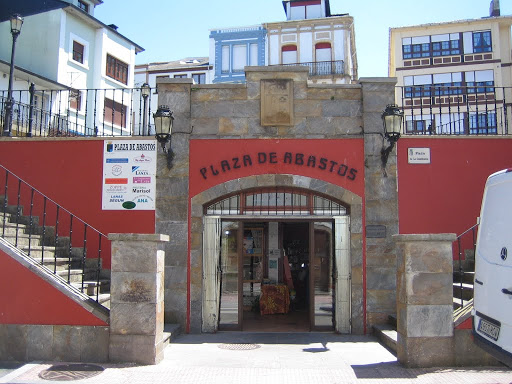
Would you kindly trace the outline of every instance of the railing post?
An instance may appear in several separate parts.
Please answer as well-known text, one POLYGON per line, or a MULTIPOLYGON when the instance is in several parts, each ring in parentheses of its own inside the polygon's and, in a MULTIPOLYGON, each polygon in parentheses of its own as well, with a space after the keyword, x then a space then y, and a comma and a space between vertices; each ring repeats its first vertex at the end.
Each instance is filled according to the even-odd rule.
POLYGON ((33 112, 34 104, 35 88, 35 84, 31 83, 29 90, 30 95, 29 114, 29 125, 27 135, 27 137, 32 137, 33 121, 33 112))

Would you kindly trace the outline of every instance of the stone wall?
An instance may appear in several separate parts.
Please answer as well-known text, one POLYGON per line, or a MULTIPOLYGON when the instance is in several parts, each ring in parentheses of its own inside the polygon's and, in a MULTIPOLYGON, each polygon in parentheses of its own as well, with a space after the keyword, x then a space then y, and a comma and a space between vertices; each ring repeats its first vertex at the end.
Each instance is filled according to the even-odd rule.
MULTIPOLYGON (((175 115, 172 146, 175 157, 172 169, 167 169, 164 155, 159 151, 157 176, 156 233, 172 234, 171 242, 166 245, 165 278, 165 322, 178 323, 187 331, 187 308, 190 304, 190 331, 200 332, 202 286, 202 225, 203 205, 224 194, 251 187, 296 185, 292 175, 263 175, 241 181, 231 188, 220 184, 213 194, 206 190, 199 199, 192 200, 190 222, 188 221, 189 175, 189 139, 274 139, 283 138, 320 139, 365 138, 365 173, 369 182, 366 201, 351 201, 346 204, 351 212, 352 250, 352 288, 353 333, 364 333, 365 324, 363 317, 364 281, 368 282, 367 299, 368 323, 382 321, 384 314, 394 313, 395 288, 393 247, 390 236, 398 231, 398 217, 396 201, 396 161, 393 153, 384 173, 380 160, 382 123, 380 115, 387 105, 393 102, 395 79, 362 79, 361 84, 343 85, 307 85, 308 68, 302 67, 246 67, 246 84, 195 85, 188 79, 159 79, 158 86, 159 105, 168 105, 175 115), (291 82, 293 117, 290 124, 274 125, 262 124, 261 97, 262 81, 280 81, 291 82), (363 225, 364 215, 368 223, 387 226, 386 238, 367 242, 368 275, 364 275, 363 244, 363 225), (187 291, 188 262, 190 265, 190 292, 187 291), (191 253, 189 261, 187 251, 190 245, 191 253)), ((329 195, 338 198, 343 196, 344 189, 333 185, 329 187, 329 195)), ((314 184, 323 185, 321 180, 313 180, 302 187, 311 188, 314 184)))
POLYGON ((397 269, 397 329, 398 333, 397 354, 399 362, 408 367, 422 367, 451 366, 455 364, 453 345, 453 281, 452 244, 456 239, 456 234, 440 234, 438 235, 396 235, 398 264, 397 269))
POLYGON ((394 83, 391 79, 377 79, 367 78, 360 80, 362 87, 363 121, 364 127, 365 161, 365 203, 366 227, 377 226, 385 230, 385 234, 375 237, 366 236, 366 275, 367 297, 367 325, 387 323, 389 314, 396 314, 396 263, 395 246, 392 236, 398 233, 398 203, 396 147, 388 158, 386 167, 382 166, 381 149, 390 145, 383 136, 383 125, 381 116, 387 104, 392 103, 395 94, 394 83))
POLYGON ((0 324, 0 361, 32 361, 36 360, 45 361, 90 362, 109 362, 109 326, 81 326, 57 325, 0 324))

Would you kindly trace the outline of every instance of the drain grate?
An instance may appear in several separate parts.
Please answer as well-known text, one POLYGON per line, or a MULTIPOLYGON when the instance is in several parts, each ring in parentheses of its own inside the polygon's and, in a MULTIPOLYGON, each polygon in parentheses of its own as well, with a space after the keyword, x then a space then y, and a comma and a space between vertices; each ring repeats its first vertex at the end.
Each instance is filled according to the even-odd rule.
POLYGON ((221 344, 218 346, 220 349, 231 350, 252 350, 260 348, 262 346, 255 344, 221 344))
POLYGON ((86 379, 97 375, 104 371, 103 367, 97 365, 87 364, 62 364, 60 365, 55 365, 39 373, 39 377, 44 380, 65 381, 70 381, 86 379))

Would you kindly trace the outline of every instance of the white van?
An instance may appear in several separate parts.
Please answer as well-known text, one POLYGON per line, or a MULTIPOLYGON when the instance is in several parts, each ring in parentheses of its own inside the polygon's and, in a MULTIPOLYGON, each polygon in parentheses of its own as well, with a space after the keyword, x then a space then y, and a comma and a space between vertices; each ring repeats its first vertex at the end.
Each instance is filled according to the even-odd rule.
POLYGON ((512 367, 512 169, 508 169, 490 175, 487 180, 483 197, 480 215, 480 222, 477 239, 475 261, 473 331, 475 343, 502 362, 512 367))

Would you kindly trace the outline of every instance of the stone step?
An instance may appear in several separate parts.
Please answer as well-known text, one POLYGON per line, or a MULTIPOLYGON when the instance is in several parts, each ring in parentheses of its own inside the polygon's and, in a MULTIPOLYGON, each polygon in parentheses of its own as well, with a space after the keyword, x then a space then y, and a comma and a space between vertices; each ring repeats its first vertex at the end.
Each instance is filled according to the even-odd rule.
POLYGON ((14 245, 17 241, 18 246, 28 246, 29 244, 32 246, 40 246, 41 244, 41 237, 38 235, 31 235, 24 233, 18 233, 18 235, 14 234, 4 235, 4 239, 14 245))
POLYGON ((395 328, 391 325, 373 325, 373 333, 386 348, 391 352, 396 355, 397 351, 397 332, 395 328))
MULTIPOLYGON (((110 280, 100 280, 99 282, 87 280, 83 282, 83 293, 84 293, 90 296, 94 296, 99 292, 101 294, 110 292, 110 280)), ((82 283, 73 284, 76 288, 82 291, 82 283)))
POLYGON ((57 275, 58 275, 65 280, 68 281, 68 275, 69 277, 69 283, 78 283, 82 281, 82 270, 77 269, 73 269, 69 270, 65 270, 57 271, 57 275))
POLYGON ((181 334, 181 326, 178 324, 164 324, 164 328, 163 337, 164 348, 170 344, 177 336, 181 334))
POLYGON ((463 283, 453 283, 453 297, 465 300, 469 300, 473 298, 473 284, 463 283))
POLYGON ((454 271, 453 273, 453 277, 454 283, 461 283, 461 279, 463 283, 472 284, 473 284, 475 272, 473 271, 466 271, 462 274, 458 271, 454 271))
POLYGON ((463 300, 459 298, 455 297, 453 299, 453 309, 456 310, 462 307, 463 306, 465 307, 471 303, 472 303, 472 301, 471 299, 467 300, 463 300))

